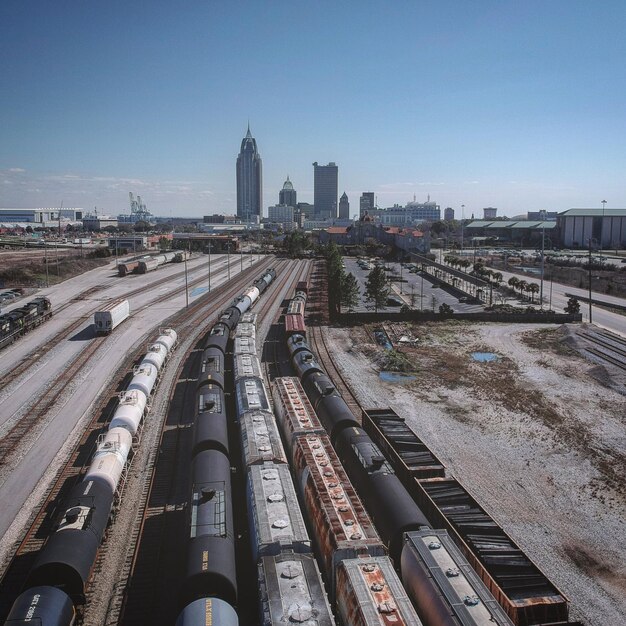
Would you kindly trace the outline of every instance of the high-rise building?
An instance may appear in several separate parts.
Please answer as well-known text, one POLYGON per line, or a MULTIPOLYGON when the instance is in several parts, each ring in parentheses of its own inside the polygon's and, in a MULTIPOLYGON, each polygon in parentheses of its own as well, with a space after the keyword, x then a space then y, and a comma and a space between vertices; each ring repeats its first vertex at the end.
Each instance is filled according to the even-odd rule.
POLYGON ((483 218, 484 220, 495 219, 497 216, 497 208, 489 207, 485 208, 483 208, 484 217, 483 218))
POLYGON ((349 202, 347 194, 346 195, 345 190, 340 199, 339 204, 339 219, 349 219, 349 202))
POLYGON ((321 166, 314 162, 314 196, 315 218, 320 219, 333 218, 337 217, 338 177, 338 168, 336 164, 332 162, 325 166, 321 166))
POLYGON ((262 161, 257 149, 256 141, 252 136, 248 125, 246 137, 242 140, 240 152, 237 159, 237 216, 245 222, 258 221, 262 215, 262 161))
POLYGON ((447 207, 444 211, 444 220, 447 221, 453 221, 454 219, 455 213, 453 208, 449 207, 447 207))
POLYGON ((292 230, 297 226, 294 219, 294 207, 283 204, 268 207, 268 222, 281 225, 286 230, 292 230))
POLYGON ((297 193, 292 184, 288 175, 287 179, 284 184, 282 189, 279 193, 279 205, 285 205, 290 206, 295 208, 297 205, 297 193))
POLYGON ((366 211, 371 211, 375 205, 375 201, 374 192, 363 192, 360 198, 360 217, 363 217, 366 211))

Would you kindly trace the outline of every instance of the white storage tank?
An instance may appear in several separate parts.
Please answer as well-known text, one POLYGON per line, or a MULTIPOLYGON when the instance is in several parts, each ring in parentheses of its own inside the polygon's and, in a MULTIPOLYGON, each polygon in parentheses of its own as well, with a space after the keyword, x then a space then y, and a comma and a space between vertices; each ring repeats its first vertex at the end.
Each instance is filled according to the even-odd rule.
POLYGON ((95 453, 91 464, 83 480, 103 483, 109 486, 112 493, 116 490, 129 454, 132 443, 132 435, 124 428, 115 428, 109 430, 99 444, 95 453))
POLYGON ((134 375, 128 388, 128 391, 136 389, 144 393, 148 397, 149 397, 155 384, 158 372, 157 368, 155 366, 148 364, 144 365, 142 364, 134 369, 134 375))
POLYGON ((160 329, 160 334, 154 342, 164 345, 168 353, 171 351, 177 340, 177 334, 172 328, 160 329))
POLYGON ((126 319, 129 317, 130 309, 128 300, 117 300, 94 313, 94 322, 96 334, 105 334, 109 333, 126 319))
POLYGON ((109 425, 110 429, 121 427, 129 431, 131 435, 135 435, 142 420, 147 401, 146 395, 140 389, 136 389, 129 391, 125 391, 119 394, 119 404, 109 425))
POLYGON ((168 351, 162 343, 156 343, 149 346, 148 351, 144 357, 141 364, 152 364, 160 371, 164 363, 167 356, 168 351))

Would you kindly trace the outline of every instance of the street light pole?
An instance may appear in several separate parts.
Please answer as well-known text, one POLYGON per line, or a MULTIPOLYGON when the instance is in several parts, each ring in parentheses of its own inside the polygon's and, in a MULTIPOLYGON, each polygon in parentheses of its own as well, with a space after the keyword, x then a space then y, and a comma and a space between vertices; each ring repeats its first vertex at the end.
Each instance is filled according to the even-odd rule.
POLYGON ((424 310, 423 309, 423 297, 424 277, 424 265, 422 262, 421 275, 421 280, 420 301, 420 311, 424 310))
POLYGON ((228 243, 226 244, 227 248, 227 270, 228 280, 230 281, 231 276, 230 275, 230 243, 228 243))
POLYGON ((591 237, 589 237, 589 321, 590 325, 592 323, 591 312, 591 237))
POLYGON ((607 202, 606 200, 602 200, 601 203, 603 205, 602 214, 602 218, 600 234, 600 249, 601 265, 603 262, 602 258, 603 244, 603 236, 604 226, 605 210, 605 206, 607 202))
POLYGON ((211 290, 211 243, 212 242, 208 241, 208 292, 212 291, 211 290))
POLYGON ((464 240, 464 204, 462 204, 461 207, 462 211, 461 218, 461 255, 463 254, 464 240))
POLYGON ((539 293, 539 301, 541 304, 541 309, 543 312, 543 279, 544 261, 545 239, 546 231, 546 227, 545 223, 541 225, 541 283, 539 293))

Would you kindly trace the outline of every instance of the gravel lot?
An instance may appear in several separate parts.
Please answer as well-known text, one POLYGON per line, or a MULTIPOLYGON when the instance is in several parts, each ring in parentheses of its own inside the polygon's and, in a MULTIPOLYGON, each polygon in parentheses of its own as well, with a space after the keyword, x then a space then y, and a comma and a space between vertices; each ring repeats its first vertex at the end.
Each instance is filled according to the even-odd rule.
POLYGON ((392 406, 478 500, 571 601, 571 617, 592 625, 624 623, 626 612, 626 419, 626 396, 621 379, 579 355, 576 327, 454 323, 398 327, 398 335, 409 331, 418 338, 417 348, 402 348, 416 369, 416 379, 407 385, 382 382, 378 376, 383 353, 366 328, 327 329, 331 345, 337 346, 336 361, 365 407, 392 406), (473 351, 494 352, 500 359, 490 363, 477 363, 470 358, 473 351))

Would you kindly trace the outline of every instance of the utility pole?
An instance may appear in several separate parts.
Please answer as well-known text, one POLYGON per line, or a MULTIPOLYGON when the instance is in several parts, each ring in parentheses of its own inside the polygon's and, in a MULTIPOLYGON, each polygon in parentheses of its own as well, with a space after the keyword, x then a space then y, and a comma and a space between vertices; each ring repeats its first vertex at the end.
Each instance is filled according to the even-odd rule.
POLYGON ((231 277, 230 274, 230 242, 227 242, 226 246, 227 248, 227 270, 228 280, 229 282, 231 277))
POLYGON ((401 260, 400 263, 400 293, 403 294, 403 264, 401 260))
POLYGON ((463 254, 464 240, 464 204, 462 204, 461 207, 462 211, 461 216, 461 255, 463 254))
POLYGON ((589 237, 589 321, 590 325, 592 323, 591 312, 591 237, 589 237))
POLYGON ((209 239, 208 244, 208 292, 212 291, 211 290, 211 243, 209 239))
POLYGON ((46 273, 46 288, 50 287, 49 286, 49 274, 47 256, 47 245, 44 239, 44 248, 45 260, 44 258, 46 273))
POLYGON ((240 248, 240 271, 243 272, 243 251, 241 247, 240 248))
POLYGON ((607 202, 606 200, 602 200, 601 203, 603 205, 602 214, 602 219, 600 233, 600 250, 601 264, 603 265, 602 253, 603 249, 603 238, 604 224, 605 210, 605 206, 607 202))
POLYGON ((543 312, 543 273, 545 265, 544 262, 544 256, 546 236, 546 227, 545 222, 541 226, 541 280, 539 292, 539 301, 541 304, 541 309, 543 312))
POLYGON ((184 252, 184 260, 185 278, 185 282, 186 290, 185 288, 186 302, 186 308, 189 308, 189 299, 188 282, 187 255, 186 251, 182 251, 184 252))
POLYGON ((424 278, 424 265, 422 262, 421 271, 421 280, 420 301, 420 311, 424 310, 423 309, 423 298, 424 278))

